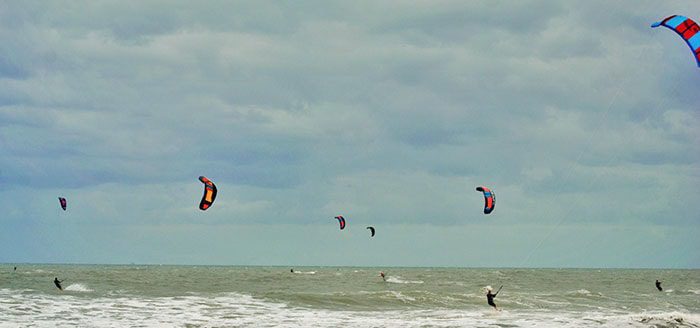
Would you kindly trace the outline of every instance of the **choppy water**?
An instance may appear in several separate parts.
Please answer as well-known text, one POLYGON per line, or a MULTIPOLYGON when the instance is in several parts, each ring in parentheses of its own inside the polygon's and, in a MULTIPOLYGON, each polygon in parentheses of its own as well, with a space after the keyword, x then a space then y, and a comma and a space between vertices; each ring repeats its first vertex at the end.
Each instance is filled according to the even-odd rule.
POLYGON ((488 269, 400 268, 355 268, 299 267, 293 273, 282 267, 48 265, 19 265, 16 273, 11 265, 0 265, 0 327, 48 327, 65 326, 90 327, 446 327, 700 327, 700 270, 488 269), (486 304, 483 288, 487 285, 506 285, 495 301, 503 311, 495 311, 486 304), (53 286, 53 277, 65 278, 63 292, 53 286), (657 291, 654 286, 655 278, 663 281, 664 292, 657 291), (377 275, 381 269, 387 273, 386 283, 377 275))

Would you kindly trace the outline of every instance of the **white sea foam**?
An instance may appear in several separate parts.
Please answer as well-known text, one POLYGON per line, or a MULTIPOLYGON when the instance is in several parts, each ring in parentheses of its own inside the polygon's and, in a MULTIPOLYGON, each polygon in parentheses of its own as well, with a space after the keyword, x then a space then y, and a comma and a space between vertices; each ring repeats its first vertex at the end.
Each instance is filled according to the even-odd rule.
POLYGON ((74 283, 76 284, 72 284, 64 288, 64 291, 79 292, 92 292, 95 290, 88 288, 88 287, 84 285, 79 283, 74 283))
POLYGON ((700 314, 692 314, 677 312, 670 312, 666 313, 653 313, 628 316, 635 322, 641 323, 646 326, 659 327, 696 327, 700 326, 700 314))
POLYGON ((389 276, 386 278, 386 282, 392 283, 403 284, 422 284, 425 282, 418 280, 413 280, 415 281, 409 280, 402 280, 401 277, 397 276, 389 276))

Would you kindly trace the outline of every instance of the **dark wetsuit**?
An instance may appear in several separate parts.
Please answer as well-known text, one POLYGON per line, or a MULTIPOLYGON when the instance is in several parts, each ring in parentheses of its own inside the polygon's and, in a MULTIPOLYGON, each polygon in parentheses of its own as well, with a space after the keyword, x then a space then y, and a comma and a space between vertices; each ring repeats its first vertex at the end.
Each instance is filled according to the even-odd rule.
POLYGON ((489 305, 495 307, 496 309, 496 306, 494 302, 494 298, 496 297, 496 294, 492 294, 491 291, 489 291, 486 296, 487 296, 487 301, 489 305))
POLYGON ((56 277, 54 280, 54 283, 59 290, 63 290, 61 285, 61 281, 59 281, 56 277))
POLYGON ((656 280, 655 284, 657 289, 660 291, 664 291, 663 290, 661 286, 661 282, 658 280, 656 280))

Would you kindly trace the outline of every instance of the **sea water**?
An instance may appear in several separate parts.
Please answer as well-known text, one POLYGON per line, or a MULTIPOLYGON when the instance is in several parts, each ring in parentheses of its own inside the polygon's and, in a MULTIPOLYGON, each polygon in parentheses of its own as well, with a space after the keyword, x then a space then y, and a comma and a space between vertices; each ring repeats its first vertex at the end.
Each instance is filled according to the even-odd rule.
POLYGON ((297 267, 291 272, 289 267, 94 265, 21 265, 0 265, 0 327, 643 327, 700 327, 700 270, 564 269, 490 269, 422 268, 297 267), (487 305, 484 288, 489 285, 496 288, 504 286, 496 301, 500 312, 487 305), (54 276, 63 279, 63 291, 58 290, 53 283, 54 276), (656 279, 662 280, 664 291, 658 291, 654 285, 656 279), (379 275, 380 271, 386 272, 386 282, 379 275))

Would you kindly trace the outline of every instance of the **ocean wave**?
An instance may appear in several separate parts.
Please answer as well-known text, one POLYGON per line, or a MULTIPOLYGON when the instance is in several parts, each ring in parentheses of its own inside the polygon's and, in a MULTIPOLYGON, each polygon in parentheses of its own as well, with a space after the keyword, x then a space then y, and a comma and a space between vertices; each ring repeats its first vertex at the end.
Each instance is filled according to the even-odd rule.
POLYGON ((416 298, 405 295, 400 292, 394 291, 390 291, 389 293, 396 299, 402 302, 407 303, 413 302, 416 301, 416 298))
MULTIPOLYGON (((443 327, 466 326, 553 327, 695 327, 700 326, 700 315, 680 312, 622 314, 618 311, 595 311, 591 312, 526 310, 508 309, 498 312, 486 306, 478 310, 431 308, 427 309, 411 307, 406 309, 375 311, 355 311, 344 309, 327 309, 292 306, 284 302, 260 299, 247 294, 231 293, 203 296, 157 297, 122 297, 66 298, 59 294, 22 295, 6 290, 0 290, 0 327, 34 326, 39 327, 72 326, 124 327, 133 326, 151 327, 174 326, 298 327, 337 327, 342 326, 365 327, 443 327)), ((411 303, 422 302, 417 296, 395 291, 390 291, 385 294, 402 302, 411 303)))
POLYGON ((604 295, 598 292, 592 292, 586 289, 579 289, 579 290, 567 292, 566 294, 570 296, 575 296, 594 297, 599 297, 604 295))

